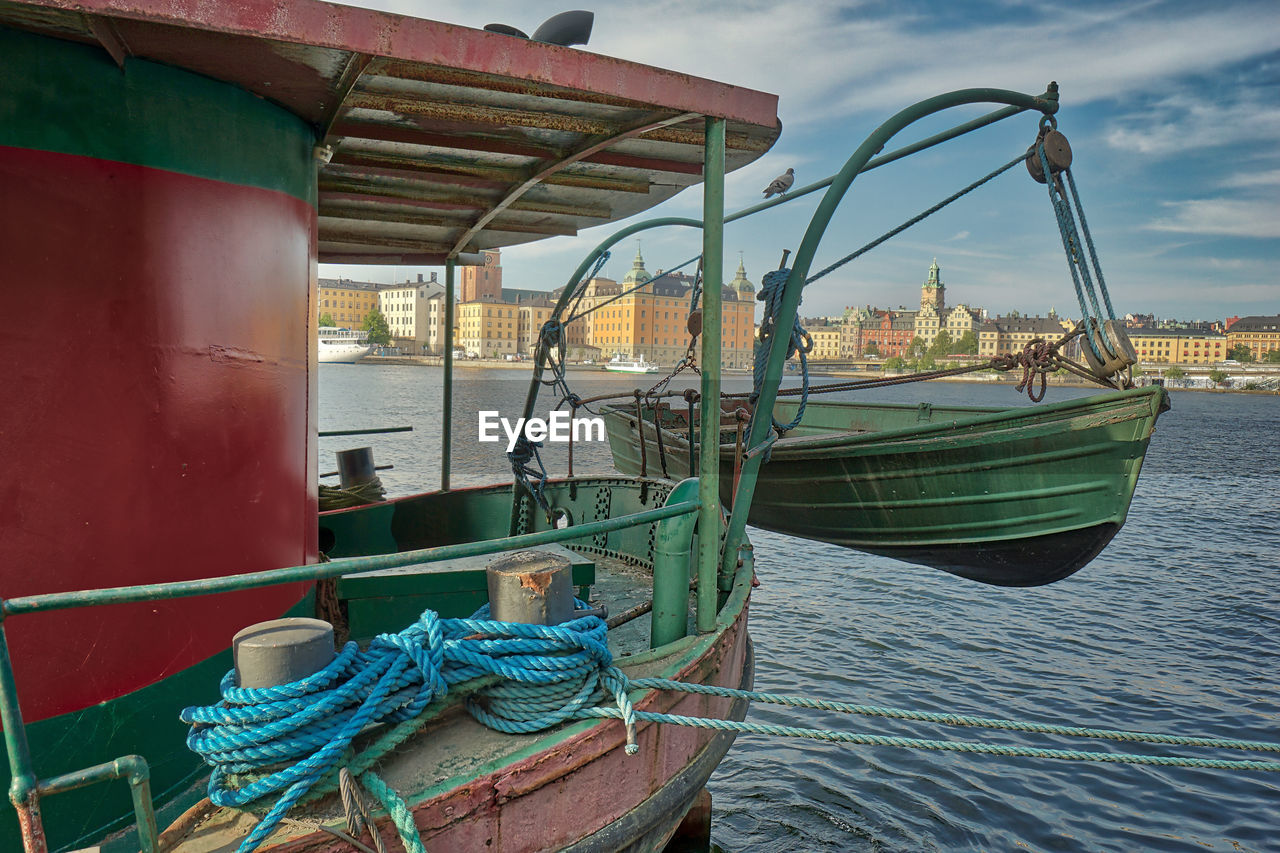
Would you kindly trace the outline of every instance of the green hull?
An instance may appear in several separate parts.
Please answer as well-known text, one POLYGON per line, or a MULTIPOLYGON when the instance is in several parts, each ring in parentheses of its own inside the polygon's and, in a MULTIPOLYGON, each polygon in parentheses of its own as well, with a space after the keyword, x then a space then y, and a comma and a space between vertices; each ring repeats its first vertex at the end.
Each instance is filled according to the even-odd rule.
MULTIPOLYGON (((751 525, 926 565, 986 583, 1009 586, 1043 585, 1070 575, 1097 555, 1124 523, 1156 418, 1169 407, 1167 392, 1157 387, 1103 394, 1065 402, 1007 410, 810 401, 801 426, 773 445, 749 514, 751 525)), ((673 478, 688 471, 687 431, 669 411, 660 454, 651 420, 644 427, 647 473, 661 473, 662 455, 673 478)), ((604 410, 616 468, 635 474, 642 469, 634 410, 604 410)), ((721 444, 721 492, 728 500, 733 484, 735 442, 726 431, 721 444)), ((775 417, 787 422, 794 416, 795 402, 786 399, 775 407, 775 417)))

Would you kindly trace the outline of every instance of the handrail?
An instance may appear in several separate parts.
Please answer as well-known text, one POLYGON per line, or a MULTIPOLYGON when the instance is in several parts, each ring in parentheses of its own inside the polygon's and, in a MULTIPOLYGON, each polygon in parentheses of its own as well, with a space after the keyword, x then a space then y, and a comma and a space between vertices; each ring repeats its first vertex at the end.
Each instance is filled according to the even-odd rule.
POLYGON ((32 595, 0 600, 0 716, 11 774, 10 799, 16 810, 28 853, 42 853, 47 849, 39 812, 39 797, 115 778, 128 778, 138 821, 139 843, 147 853, 157 851, 157 835, 146 761, 138 756, 127 756, 105 763, 41 781, 34 771, 5 631, 5 621, 12 616, 76 608, 201 596, 396 568, 412 564, 483 555, 576 539, 692 514, 700 511, 698 499, 683 499, 688 489, 664 506, 614 518, 502 538, 365 557, 340 558, 324 563, 186 581, 32 595))
POLYGON ((74 608, 172 599, 244 590, 395 568, 421 563, 484 555, 520 548, 565 541, 640 525, 698 511, 696 501, 683 501, 629 515, 561 528, 481 541, 362 557, 337 558, 325 563, 193 580, 16 597, 0 601, 0 619, 25 614, 74 608))

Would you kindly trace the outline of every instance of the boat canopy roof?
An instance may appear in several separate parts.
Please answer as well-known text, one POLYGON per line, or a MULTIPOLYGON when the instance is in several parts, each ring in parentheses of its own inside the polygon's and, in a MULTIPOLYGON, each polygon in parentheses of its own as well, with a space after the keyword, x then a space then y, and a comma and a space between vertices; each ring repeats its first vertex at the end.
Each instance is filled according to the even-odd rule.
POLYGON ((568 234, 646 210, 702 179, 704 115, 727 121, 726 169, 740 168, 768 151, 780 133, 776 96, 574 49, 453 25, 311 0, 241 0, 235 3, 193 3, 181 0, 0 0, 0 25, 102 46, 122 67, 130 56, 165 63, 234 84, 280 105, 315 127, 318 140, 334 152, 318 173, 319 259, 324 262, 434 264, 462 254, 568 234))

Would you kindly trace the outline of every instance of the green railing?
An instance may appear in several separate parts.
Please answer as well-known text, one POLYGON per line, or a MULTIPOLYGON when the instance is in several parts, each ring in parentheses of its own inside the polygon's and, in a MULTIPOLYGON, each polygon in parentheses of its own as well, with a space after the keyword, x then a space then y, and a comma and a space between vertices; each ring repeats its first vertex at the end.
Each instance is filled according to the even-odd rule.
MULTIPOLYGON (((200 596, 319 580, 430 562, 485 555, 567 541, 698 513, 695 482, 691 481, 670 496, 665 506, 624 516, 503 538, 380 555, 336 559, 326 563, 186 581, 24 596, 0 600, 0 714, 11 771, 10 799, 16 809, 27 853, 43 853, 46 849, 39 811, 39 798, 112 779, 126 778, 129 782, 137 820, 138 841, 142 850, 157 853, 158 835, 149 782, 149 768, 144 758, 134 755, 48 779, 40 779, 34 771, 5 632, 5 621, 15 616, 69 609, 200 596)), ((658 541, 669 545, 656 551, 667 562, 679 553, 678 541, 692 535, 691 525, 660 525, 658 541)), ((684 635, 668 613, 663 632, 670 641, 684 635)), ((655 566, 655 577, 680 578, 677 566, 655 566)))

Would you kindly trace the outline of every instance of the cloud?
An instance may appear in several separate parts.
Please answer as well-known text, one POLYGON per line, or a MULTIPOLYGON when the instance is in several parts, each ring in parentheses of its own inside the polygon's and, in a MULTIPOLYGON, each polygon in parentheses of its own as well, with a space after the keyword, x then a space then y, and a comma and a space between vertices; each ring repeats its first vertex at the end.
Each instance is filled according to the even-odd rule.
MULTIPOLYGON (((1232 99, 1201 97, 1185 91, 1163 98, 1141 111, 1129 114, 1112 126, 1103 137, 1111 147, 1142 154, 1166 157, 1193 150, 1263 142, 1270 143, 1280 135, 1280 105, 1274 103, 1274 93, 1266 95, 1250 90, 1240 90, 1232 99)), ((1249 186, 1259 183, 1258 176, 1236 175, 1237 186, 1249 186)), ((1280 169, 1261 173, 1272 183, 1280 183, 1280 169)))
POLYGON ((1253 189, 1258 187, 1280 185, 1280 169, 1270 169, 1272 170, 1241 172, 1231 175, 1221 181, 1218 186, 1225 188, 1253 189))
POLYGON ((1219 199, 1210 199, 1164 202, 1163 207, 1170 211, 1170 215, 1150 222, 1145 227, 1150 230, 1168 232, 1269 239, 1280 238, 1280 203, 1272 200, 1219 199))
POLYGON ((970 232, 967 230, 963 230, 946 239, 946 242, 949 242, 965 240, 970 236, 970 232))

